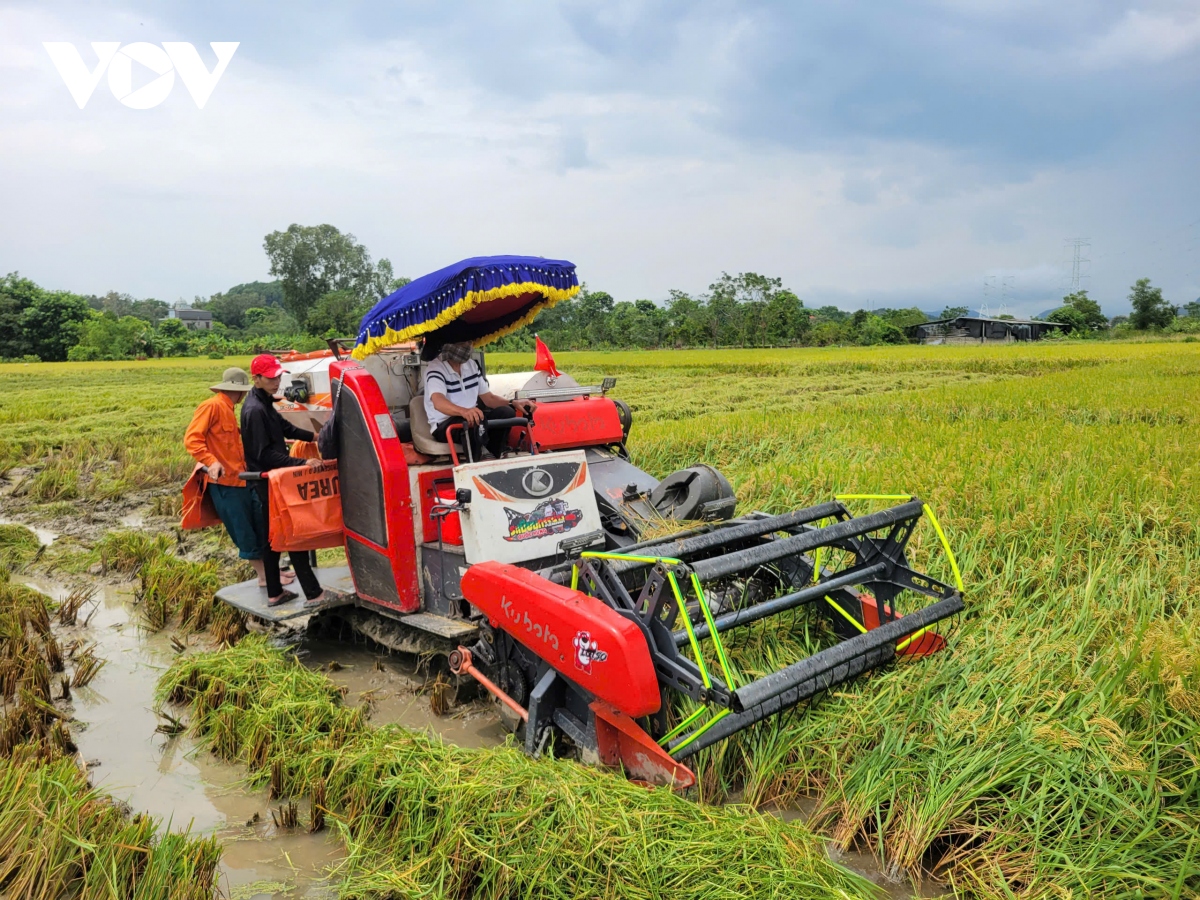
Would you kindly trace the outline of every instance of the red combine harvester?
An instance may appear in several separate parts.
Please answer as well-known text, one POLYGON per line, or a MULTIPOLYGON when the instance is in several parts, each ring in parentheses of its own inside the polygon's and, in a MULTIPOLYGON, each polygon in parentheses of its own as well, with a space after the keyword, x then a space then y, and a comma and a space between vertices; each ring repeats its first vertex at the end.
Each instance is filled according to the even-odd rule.
MULTIPOLYGON (((683 761, 704 748, 902 655, 923 656, 945 645, 933 626, 963 609, 961 579, 951 586, 910 568, 905 547, 922 518, 929 517, 949 555, 949 546, 929 507, 916 498, 857 498, 903 500, 890 508, 855 517, 839 499, 780 515, 753 513, 734 518, 735 497, 727 481, 713 468, 700 464, 659 480, 634 466, 625 447, 632 421, 629 407, 607 395, 615 382, 584 386, 552 370, 490 377, 493 392, 537 401, 533 416, 499 422, 510 429, 509 450, 498 459, 476 461, 431 437, 422 396, 423 370, 445 342, 471 340, 477 347, 532 320, 540 309, 579 291, 573 264, 527 256, 470 259, 411 283, 381 302, 365 317, 352 358, 329 358, 339 442, 338 467, 347 567, 316 570, 332 601, 318 613, 337 616, 384 645, 405 651, 446 653, 453 671, 475 678, 504 704, 531 754, 573 746, 583 760, 621 767, 634 778, 686 787, 695 779, 683 761), (721 636, 800 609, 826 620, 824 647, 803 660, 755 680, 741 681, 721 636), (655 538, 665 519, 690 520, 686 529, 655 538), (683 716, 672 702, 679 694, 691 699, 693 711, 683 716)), ((221 589, 217 597, 264 621, 281 621, 314 614, 300 602, 268 609, 265 594, 253 581, 221 589)))

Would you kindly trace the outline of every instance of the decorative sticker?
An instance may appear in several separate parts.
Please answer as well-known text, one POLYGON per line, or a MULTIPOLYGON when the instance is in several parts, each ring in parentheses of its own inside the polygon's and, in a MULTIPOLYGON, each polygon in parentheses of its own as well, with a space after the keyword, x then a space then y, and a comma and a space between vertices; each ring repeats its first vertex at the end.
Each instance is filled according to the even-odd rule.
POLYGON ((607 653, 598 648, 598 644, 587 631, 578 631, 572 642, 576 650, 575 657, 575 667, 591 675, 593 662, 603 662, 607 660, 607 653))
POLYGON ((568 509, 566 500, 555 498, 541 503, 530 512, 524 513, 503 507, 508 519, 508 535, 504 536, 504 540, 514 542, 536 539, 564 533, 576 527, 582 519, 583 514, 581 509, 568 509))

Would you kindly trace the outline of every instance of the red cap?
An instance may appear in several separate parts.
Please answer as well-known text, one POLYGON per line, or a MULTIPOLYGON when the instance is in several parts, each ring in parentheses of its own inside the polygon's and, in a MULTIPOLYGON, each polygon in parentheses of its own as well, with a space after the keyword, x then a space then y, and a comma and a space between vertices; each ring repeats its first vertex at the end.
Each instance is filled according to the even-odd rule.
POLYGON ((282 366, 280 360, 269 354, 261 354, 253 359, 250 369, 251 375, 258 375, 270 378, 274 378, 282 372, 282 366))

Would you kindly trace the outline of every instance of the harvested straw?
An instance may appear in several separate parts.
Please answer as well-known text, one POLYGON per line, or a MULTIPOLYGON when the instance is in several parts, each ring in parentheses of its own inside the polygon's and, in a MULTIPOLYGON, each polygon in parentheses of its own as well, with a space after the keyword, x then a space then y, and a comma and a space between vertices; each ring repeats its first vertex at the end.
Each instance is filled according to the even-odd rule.
POLYGON ((78 585, 60 603, 56 612, 59 623, 65 626, 72 626, 76 624, 79 611, 84 604, 91 602, 98 590, 95 585, 78 585))
POLYGON ((0 524, 0 568, 17 571, 35 559, 43 549, 34 532, 23 526, 14 524, 0 524))
POLYGON ((210 900, 214 893, 216 868, 221 854, 215 838, 196 838, 184 833, 160 833, 156 819, 142 815, 128 817, 103 795, 90 788, 73 761, 66 758, 43 766, 25 757, 0 763, 0 881, 5 899, 16 900, 69 897, 79 900, 111 900, 118 897, 142 900, 210 900))
POLYGON ((343 707, 337 686, 252 635, 231 649, 177 659, 159 683, 159 699, 189 704, 193 731, 221 755, 247 763, 253 784, 269 781, 281 797, 325 796, 315 807, 336 818, 351 851, 343 870, 343 897, 382 896, 560 897, 638 895, 686 898, 736 896, 782 898, 871 896, 870 885, 828 860, 821 843, 800 827, 745 808, 701 806, 663 789, 647 790, 614 775, 567 761, 529 759, 514 749, 462 750, 398 727, 369 728, 359 710, 343 707))

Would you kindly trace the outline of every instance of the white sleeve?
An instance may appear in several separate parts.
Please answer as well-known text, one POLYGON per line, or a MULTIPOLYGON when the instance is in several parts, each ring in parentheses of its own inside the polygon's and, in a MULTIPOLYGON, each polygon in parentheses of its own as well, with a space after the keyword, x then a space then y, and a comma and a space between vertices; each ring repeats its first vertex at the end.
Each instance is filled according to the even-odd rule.
POLYGON ((479 381, 478 385, 480 394, 487 393, 491 391, 490 385, 481 368, 479 368, 479 381))
POLYGON ((440 369, 431 365, 425 370, 424 381, 425 396, 430 396, 437 394, 447 395, 447 387, 444 374, 440 369))

